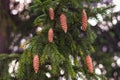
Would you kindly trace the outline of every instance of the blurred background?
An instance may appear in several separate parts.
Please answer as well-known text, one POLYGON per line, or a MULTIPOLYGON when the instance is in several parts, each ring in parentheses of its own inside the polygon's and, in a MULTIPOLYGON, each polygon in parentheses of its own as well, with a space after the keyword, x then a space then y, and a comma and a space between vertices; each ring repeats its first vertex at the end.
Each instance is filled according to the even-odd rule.
MULTIPOLYGON (((2 79, 7 80, 8 78, 12 79, 12 80, 16 78, 16 74, 19 63, 18 62, 20 56, 26 47, 24 47, 25 42, 41 31, 41 27, 39 26, 35 27, 33 23, 37 15, 38 14, 29 9, 32 4, 32 0, 0 0, 0 79, 2 79)), ((99 14, 93 15, 95 17, 90 17, 88 20, 88 22, 95 30, 98 36, 94 44, 95 48, 95 54, 94 52, 92 56, 93 58, 93 64, 95 67, 95 73, 99 74, 97 75, 103 74, 110 80, 120 80, 120 0, 100 0, 99 4, 98 2, 91 1, 91 5, 93 9, 96 7, 100 8, 101 7, 106 7, 110 5, 111 5, 115 6, 109 9, 108 8, 103 16, 103 13, 99 14)), ((84 6, 86 7, 85 3, 84 6)))

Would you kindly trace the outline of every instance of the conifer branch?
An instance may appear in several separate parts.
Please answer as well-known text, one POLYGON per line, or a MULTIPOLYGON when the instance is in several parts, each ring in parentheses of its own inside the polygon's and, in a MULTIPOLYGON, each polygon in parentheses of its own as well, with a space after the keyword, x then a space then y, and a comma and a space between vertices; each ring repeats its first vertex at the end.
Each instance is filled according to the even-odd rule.
MULTIPOLYGON (((59 8, 61 4, 61 1, 63 0, 61 0, 55 9, 55 17, 58 17, 56 16, 58 9, 59 11, 59 8)), ((55 20, 53 24, 54 28, 56 26, 57 20, 55 20)))

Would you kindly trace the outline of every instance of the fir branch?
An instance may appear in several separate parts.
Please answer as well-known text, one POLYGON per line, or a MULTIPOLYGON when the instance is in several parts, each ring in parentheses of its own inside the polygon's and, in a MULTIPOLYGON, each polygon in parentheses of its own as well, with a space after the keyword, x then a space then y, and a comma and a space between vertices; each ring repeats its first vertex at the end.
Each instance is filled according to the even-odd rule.
MULTIPOLYGON (((61 4, 62 0, 60 0, 60 1, 55 9, 55 15, 56 15, 57 15, 57 11, 58 11, 61 4)), ((54 28, 56 26, 57 20, 55 20, 53 24, 54 28)), ((57 16, 54 16, 56 17, 57 17, 57 16)))

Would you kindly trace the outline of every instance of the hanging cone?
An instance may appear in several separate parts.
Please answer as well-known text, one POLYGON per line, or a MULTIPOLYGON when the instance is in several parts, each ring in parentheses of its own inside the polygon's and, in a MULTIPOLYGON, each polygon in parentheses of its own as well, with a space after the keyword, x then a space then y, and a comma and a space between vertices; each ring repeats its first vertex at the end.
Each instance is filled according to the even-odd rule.
POLYGON ((54 37, 53 29, 51 27, 48 32, 48 40, 49 42, 53 42, 53 35, 54 37))
POLYGON ((34 55, 33 62, 33 66, 35 73, 37 73, 39 69, 39 57, 36 53, 36 55, 34 55))
POLYGON ((67 31, 67 23, 66 16, 62 13, 60 16, 60 22, 62 30, 66 33, 67 31))
POLYGON ((49 16, 51 20, 54 20, 54 9, 53 8, 49 8, 49 16))
POLYGON ((87 23, 88 25, 87 20, 87 15, 84 9, 82 12, 82 25, 81 30, 86 31, 87 29, 87 23))
POLYGON ((93 69, 92 60, 90 56, 88 54, 86 57, 86 64, 90 73, 93 73, 93 69))

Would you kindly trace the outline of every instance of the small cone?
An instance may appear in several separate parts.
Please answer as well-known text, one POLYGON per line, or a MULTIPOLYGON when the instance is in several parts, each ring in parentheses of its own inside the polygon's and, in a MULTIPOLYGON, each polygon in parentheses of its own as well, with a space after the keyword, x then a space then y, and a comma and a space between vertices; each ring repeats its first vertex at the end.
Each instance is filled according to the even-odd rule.
POLYGON ((66 33, 67 31, 67 22, 65 14, 62 13, 60 16, 60 22, 62 30, 66 33))
POLYGON ((86 57, 86 64, 88 69, 90 73, 93 73, 93 69, 92 60, 90 56, 88 54, 86 57))
POLYGON ((36 55, 34 55, 33 62, 33 66, 35 73, 37 73, 39 69, 39 57, 36 53, 36 55))
POLYGON ((87 20, 87 15, 84 9, 82 12, 82 25, 81 30, 86 31, 87 29, 87 23, 88 25, 87 20))
POLYGON ((54 9, 53 8, 49 8, 49 16, 51 20, 54 20, 54 9))
POLYGON ((53 42, 53 35, 54 37, 53 29, 51 27, 48 32, 48 40, 49 42, 53 42))

